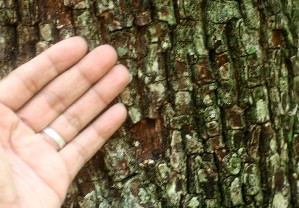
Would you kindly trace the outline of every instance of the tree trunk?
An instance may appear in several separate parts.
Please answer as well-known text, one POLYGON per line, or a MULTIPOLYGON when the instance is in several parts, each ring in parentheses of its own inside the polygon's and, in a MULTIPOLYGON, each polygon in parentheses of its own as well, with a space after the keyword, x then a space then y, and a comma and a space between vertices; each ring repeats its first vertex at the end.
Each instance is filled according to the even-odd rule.
POLYGON ((141 0, 0 0, 0 64, 2 77, 17 66, 33 57, 59 40, 76 35, 85 36, 91 49, 100 44, 107 43, 111 44, 118 50, 120 62, 128 67, 133 77, 132 83, 121 95, 119 99, 128 106, 129 115, 126 124, 84 168, 71 186, 63 207, 190 207, 268 207, 274 208, 299 207, 299 113, 298 109, 299 69, 298 37, 299 33, 299 0, 141 0))

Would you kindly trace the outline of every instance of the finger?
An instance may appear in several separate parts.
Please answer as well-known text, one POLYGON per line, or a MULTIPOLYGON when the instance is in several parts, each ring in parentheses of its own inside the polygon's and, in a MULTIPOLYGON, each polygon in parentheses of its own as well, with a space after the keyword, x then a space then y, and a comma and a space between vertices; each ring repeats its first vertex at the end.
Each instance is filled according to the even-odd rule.
POLYGON ((69 170, 70 178, 74 178, 77 173, 83 166, 103 145, 107 140, 122 124, 125 121, 127 113, 126 109, 123 104, 116 104, 109 109, 87 128, 76 137, 73 141, 69 143, 59 152, 66 165, 66 169, 69 170))
POLYGON ((95 49, 87 55, 77 64, 54 80, 43 89, 23 107, 17 113, 24 122, 37 132, 41 131, 45 127, 83 94, 112 67, 116 63, 117 57, 116 51, 110 45, 104 45, 95 49))
POLYGON ((0 102, 4 104, 14 110, 18 109, 25 103, 37 92, 42 88, 50 81, 55 77, 73 65, 77 62, 86 54, 87 50, 87 46, 86 42, 83 38, 79 37, 74 37, 60 42, 39 55, 30 61, 21 66, 11 73, 5 79, 0 82, 0 102))
POLYGON ((15 189, 15 185, 13 181, 12 175, 12 171, 9 164, 5 154, 4 151, 0 145, 0 194, 0 207, 10 207, 16 202, 17 198, 17 193, 15 189))
POLYGON ((49 127, 53 129, 67 142, 68 142, 72 139, 88 124, 123 90, 130 80, 130 76, 127 68, 121 65, 117 65, 107 74, 100 80, 84 95, 71 106, 51 123, 49 127))

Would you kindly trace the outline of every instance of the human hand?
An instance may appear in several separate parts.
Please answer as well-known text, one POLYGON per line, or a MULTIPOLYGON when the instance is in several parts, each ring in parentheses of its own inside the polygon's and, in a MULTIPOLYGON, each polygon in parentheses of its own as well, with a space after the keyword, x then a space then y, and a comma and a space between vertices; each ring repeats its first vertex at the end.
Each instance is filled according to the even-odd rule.
POLYGON ((105 45, 98 47, 86 55, 88 45, 81 37, 75 37, 60 42, 17 69, 0 82, 0 207, 52 208, 62 206, 68 187, 77 173, 82 167, 101 147, 110 136, 119 128, 126 118, 127 111, 122 104, 115 104, 103 113, 104 108, 120 93, 129 82, 130 77, 127 69, 121 65, 115 65, 117 58, 117 54, 111 46, 105 45), (42 132, 47 126, 56 131, 64 140, 67 144, 61 150, 53 138, 42 132))

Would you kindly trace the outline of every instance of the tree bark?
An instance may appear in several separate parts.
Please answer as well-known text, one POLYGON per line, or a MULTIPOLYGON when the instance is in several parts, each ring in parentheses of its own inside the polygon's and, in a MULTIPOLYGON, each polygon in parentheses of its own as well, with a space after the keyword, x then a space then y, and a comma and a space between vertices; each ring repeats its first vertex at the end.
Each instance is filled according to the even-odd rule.
POLYGON ((81 171, 71 186, 63 207, 190 207, 263 207, 276 208, 299 207, 299 116, 298 112, 299 70, 298 38, 299 32, 299 4, 298 0, 142 0, 0 0, 0 77, 4 76, 20 64, 30 59, 59 40, 76 35, 80 35, 86 38, 91 49, 100 44, 110 43, 118 50, 120 62, 128 67, 133 77, 132 83, 121 95, 119 99, 127 106, 129 115, 125 125, 81 171))

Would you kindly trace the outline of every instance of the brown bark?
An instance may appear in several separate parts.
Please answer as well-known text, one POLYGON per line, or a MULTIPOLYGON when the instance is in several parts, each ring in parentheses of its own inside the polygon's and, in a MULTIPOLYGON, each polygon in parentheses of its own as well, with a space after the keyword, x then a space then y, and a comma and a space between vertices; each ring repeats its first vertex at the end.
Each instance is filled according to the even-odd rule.
POLYGON ((120 62, 128 66, 133 76, 133 81, 119 99, 128 106, 129 116, 125 125, 83 169, 70 188, 64 207, 276 207, 299 207, 298 199, 299 195, 299 131, 298 114, 299 60, 298 50, 299 20, 299 0, 212 0, 175 0, 63 0, 0 0, 0 64, 2 77, 19 65, 61 39, 76 35, 85 36, 91 49, 99 44, 110 43, 119 51, 120 62))

